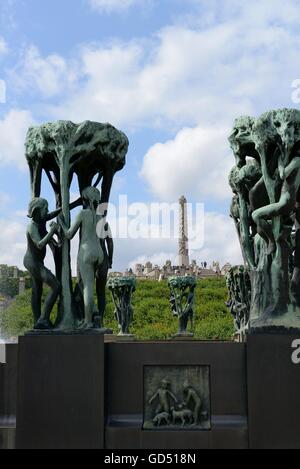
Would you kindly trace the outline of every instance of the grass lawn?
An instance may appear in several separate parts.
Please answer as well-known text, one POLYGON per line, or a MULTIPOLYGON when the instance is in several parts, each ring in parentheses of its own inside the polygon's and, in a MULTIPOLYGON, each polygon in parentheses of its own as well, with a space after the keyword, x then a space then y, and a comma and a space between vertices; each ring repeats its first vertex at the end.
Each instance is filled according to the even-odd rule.
MULTIPOLYGON (((133 298, 133 304, 135 315, 131 330, 139 340, 163 340, 172 337, 177 331, 177 319, 172 316, 169 303, 169 290, 167 281, 161 282, 141 280, 137 282, 137 290, 133 298)), ((234 333, 233 320, 225 305, 227 294, 225 280, 221 278, 213 279, 199 280, 196 293, 195 338, 203 340, 231 340, 234 333)), ((30 303, 31 291, 27 290, 24 294, 18 296, 14 302, 0 317, 0 321, 2 332, 7 338, 16 337, 33 328, 30 303)), ((112 329, 117 333, 118 329, 114 314, 114 309, 109 291, 107 297, 107 309, 105 319, 105 326, 112 329)))

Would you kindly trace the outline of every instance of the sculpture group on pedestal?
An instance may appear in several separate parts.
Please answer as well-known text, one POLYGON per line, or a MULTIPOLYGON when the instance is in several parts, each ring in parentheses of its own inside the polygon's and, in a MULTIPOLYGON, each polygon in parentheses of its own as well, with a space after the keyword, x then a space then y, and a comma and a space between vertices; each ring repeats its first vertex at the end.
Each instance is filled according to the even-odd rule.
POLYGON ((244 266, 235 266, 230 269, 226 277, 226 282, 229 296, 226 304, 230 311, 230 312, 234 319, 234 323, 236 332, 240 337, 244 337, 248 330, 250 313, 251 299, 251 284, 249 274, 244 266))
POLYGON ((132 337, 132 334, 130 334, 130 326, 133 320, 133 308, 131 304, 132 295, 136 289, 136 281, 134 277, 117 277, 109 279, 108 288, 111 292, 113 301, 115 308, 115 316, 118 322, 119 326, 119 335, 122 336, 132 337))
POLYGON ((100 124, 88 121, 78 125, 63 120, 41 126, 30 128, 26 140, 26 155, 30 170, 31 180, 32 199, 29 205, 29 215, 30 221, 27 232, 27 240, 28 246, 24 261, 25 266, 31 275, 33 283, 32 298, 32 307, 36 329, 64 331, 73 331, 79 329, 103 328, 103 319, 105 307, 105 289, 108 271, 112 264, 113 256, 113 242, 106 218, 112 184, 115 173, 124 167, 129 144, 126 136, 108 124, 100 124), (70 242, 79 231, 78 274, 77 284, 73 290, 70 260, 70 242), (54 191, 57 206, 55 212, 49 214, 47 201, 41 198, 42 175, 46 175, 54 191), (56 271, 55 276, 44 266, 47 244, 52 248, 56 271), (75 176, 77 176, 80 198, 74 203, 70 205, 70 187, 75 176), (50 291, 42 309, 41 304, 42 300, 43 284, 49 285, 50 291), (72 225, 70 211, 80 205, 81 209, 72 225), (53 324, 50 317, 53 307, 58 299, 58 312, 53 324), (98 308, 94 304, 94 287, 96 281, 98 308), (58 222, 52 222, 48 233, 45 224, 56 217, 58 222), (101 192, 96 188, 101 182, 101 192))
POLYGON ((196 277, 187 276, 185 277, 171 277, 168 282, 171 294, 170 301, 172 312, 174 316, 178 317, 179 323, 179 328, 176 337, 193 337, 193 327, 195 299, 195 291, 197 284, 196 277), (189 321, 191 325, 191 332, 187 332, 189 321))
POLYGON ((260 118, 243 117, 237 120, 229 140, 234 153, 236 163, 230 174, 230 184, 234 194, 231 209, 231 216, 234 220, 240 241, 246 268, 250 276, 251 282, 250 333, 270 330, 283 331, 300 330, 300 208, 300 111, 287 109, 266 112, 260 118))

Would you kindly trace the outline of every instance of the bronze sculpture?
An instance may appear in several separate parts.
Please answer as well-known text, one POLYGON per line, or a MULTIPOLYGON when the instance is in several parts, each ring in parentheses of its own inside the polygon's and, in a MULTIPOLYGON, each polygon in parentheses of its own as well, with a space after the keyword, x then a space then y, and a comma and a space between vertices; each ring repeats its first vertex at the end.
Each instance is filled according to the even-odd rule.
POLYGON ((235 222, 243 254, 246 269, 250 275, 252 291, 249 326, 250 332, 277 331, 289 332, 300 330, 300 297, 299 292, 300 282, 299 257, 300 253, 299 236, 300 143, 300 111, 291 108, 267 112, 257 119, 244 117, 237 120, 229 140, 237 163, 230 176, 230 184, 234 193, 231 211, 231 215, 235 222))
MULTIPOLYGON (((99 298, 104 295, 108 268, 112 262, 112 249, 104 252, 104 244, 111 246, 112 241, 101 240, 96 234, 96 224, 106 220, 109 198, 115 173, 124 167, 129 143, 126 136, 109 124, 100 124, 88 121, 78 125, 68 121, 58 121, 29 129, 26 141, 26 155, 30 170, 32 199, 40 199, 42 175, 46 175, 54 191, 57 205, 58 226, 54 224, 51 233, 59 235, 59 243, 51 243, 55 264, 57 281, 55 293, 60 285, 57 319, 54 327, 56 331, 72 331, 82 328, 95 328, 94 316, 101 318, 97 326, 102 328, 105 305, 105 298, 99 298), (70 240, 80 228, 80 241, 78 284, 73 290, 70 261, 70 240), (77 176, 80 199, 70 206, 70 186, 75 176, 77 176), (97 271, 98 312, 93 309, 92 292, 97 271), (71 228, 70 209, 83 205, 83 209, 71 228), (82 295, 84 300, 84 322, 79 312, 82 295), (96 192, 96 188, 101 182, 101 191, 96 192), (101 215, 96 213, 100 204, 101 215), (90 253, 85 257, 85 247, 90 253), (106 262, 105 267, 101 271, 101 265, 106 262), (92 267, 97 270, 92 275, 92 267), (90 237, 94 238, 92 243, 90 237)), ((52 326, 47 318, 50 312, 46 309, 45 322, 41 325, 46 328, 52 326)), ((46 304, 52 309, 55 302, 54 297, 46 304)), ((35 296, 36 300, 40 294, 40 281, 35 296)), ((36 306, 34 314, 37 318, 40 306, 36 306)), ((46 280, 55 283, 49 273, 46 280)), ((31 263, 27 255, 26 264, 31 263)), ((34 265, 30 271, 34 272, 34 265)))

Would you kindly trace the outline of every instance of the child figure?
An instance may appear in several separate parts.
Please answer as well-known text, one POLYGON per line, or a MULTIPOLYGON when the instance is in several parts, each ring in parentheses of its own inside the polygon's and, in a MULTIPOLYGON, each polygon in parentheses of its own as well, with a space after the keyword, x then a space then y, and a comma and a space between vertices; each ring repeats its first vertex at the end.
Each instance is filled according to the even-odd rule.
POLYGON ((47 200, 40 198, 34 198, 30 203, 28 216, 31 220, 27 230, 27 251, 25 255, 24 262, 25 267, 31 275, 32 279, 32 307, 35 323, 35 329, 42 330, 46 330, 51 329, 52 325, 50 319, 51 312, 57 300, 60 290, 60 284, 52 272, 45 267, 44 262, 46 255, 46 250, 47 244, 56 243, 52 236, 59 233, 59 227, 55 222, 51 223, 49 234, 46 228, 46 222, 56 217, 61 212, 58 210, 49 214, 47 200), (50 287, 51 291, 47 296, 44 305, 43 311, 41 311, 41 303, 44 283, 50 287))
POLYGON ((194 423, 196 426, 199 422, 200 413, 202 408, 202 401, 200 397, 193 387, 186 381, 183 386, 184 390, 185 400, 185 406, 193 405, 194 409, 193 411, 194 413, 194 423))
POLYGON ((160 413, 165 413, 170 414, 170 397, 177 405, 177 399, 175 395, 168 389, 170 382, 165 379, 161 381, 161 386, 152 398, 150 399, 149 404, 150 405, 158 398, 159 402, 155 415, 162 414, 160 413))
POLYGON ((93 322, 94 308, 94 289, 95 273, 104 261, 104 254, 97 233, 97 224, 101 217, 97 215, 97 210, 100 203, 100 191, 94 187, 89 187, 83 190, 82 195, 83 209, 78 215, 72 227, 68 229, 61 218, 60 223, 65 236, 69 240, 73 239, 79 229, 80 231, 80 243, 78 257, 78 263, 79 275, 81 279, 83 287, 84 307, 85 318, 81 329, 92 329, 94 326, 93 322))

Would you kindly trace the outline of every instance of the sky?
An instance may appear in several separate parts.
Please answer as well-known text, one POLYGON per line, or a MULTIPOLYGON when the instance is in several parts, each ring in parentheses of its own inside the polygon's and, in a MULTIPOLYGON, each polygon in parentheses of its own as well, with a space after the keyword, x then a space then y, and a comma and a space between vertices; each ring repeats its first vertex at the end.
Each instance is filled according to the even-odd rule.
MULTIPOLYGON (((300 0, 255 0, 251 2, 233 0, 0 0, 0 263, 21 266, 25 250, 26 212, 30 196, 28 171, 24 154, 24 143, 29 126, 57 120, 109 122, 127 134, 130 144, 125 170, 116 175, 111 201, 118 206, 120 195, 127 196, 129 204, 176 203, 183 193, 191 204, 202 203, 205 210, 203 243, 192 251, 191 256, 199 262, 203 261, 235 264, 241 262, 240 248, 229 212, 231 197, 227 175, 235 162, 227 138, 235 118, 245 114, 257 116, 268 109, 299 106, 293 88, 300 75, 300 0), (5 83, 5 103, 3 97, 5 83)), ((147 260, 159 265, 170 259, 176 263, 177 238, 141 239, 116 239, 114 270, 121 270, 147 260)), ((53 197, 45 182, 42 195, 53 205, 53 197)), ((74 241, 72 251, 75 265, 77 245, 74 241)), ((72 190, 75 198, 78 189, 74 186, 72 190)), ((141 218, 142 229, 147 220, 141 218)))

